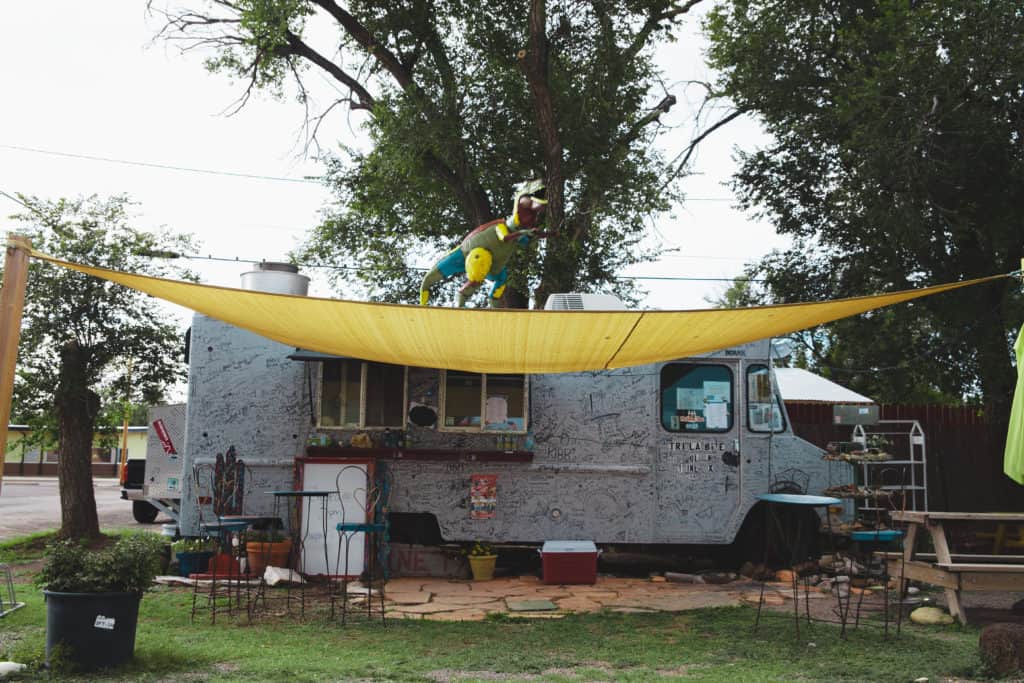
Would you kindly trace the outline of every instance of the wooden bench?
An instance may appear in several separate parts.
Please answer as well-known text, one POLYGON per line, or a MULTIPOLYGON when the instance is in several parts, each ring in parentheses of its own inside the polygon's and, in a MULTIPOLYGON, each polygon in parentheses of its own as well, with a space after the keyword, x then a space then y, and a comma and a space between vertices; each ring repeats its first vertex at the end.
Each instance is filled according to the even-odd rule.
POLYGON ((892 520, 906 524, 903 553, 885 552, 879 554, 887 560, 890 574, 902 578, 901 590, 907 580, 917 580, 944 588, 950 613, 963 624, 967 624, 967 616, 960 599, 961 591, 1024 591, 1024 555, 987 555, 950 553, 945 524, 963 522, 987 522, 995 524, 1024 523, 1024 513, 967 513, 904 511, 891 513, 892 520), (930 533, 935 553, 917 553, 915 546, 920 528, 930 533))

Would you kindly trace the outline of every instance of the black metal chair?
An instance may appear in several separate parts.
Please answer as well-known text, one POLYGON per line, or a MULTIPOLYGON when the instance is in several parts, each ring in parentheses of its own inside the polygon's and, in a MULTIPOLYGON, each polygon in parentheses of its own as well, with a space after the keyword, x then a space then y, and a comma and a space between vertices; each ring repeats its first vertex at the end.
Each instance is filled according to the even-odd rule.
POLYGON ((243 514, 246 494, 246 467, 232 445, 225 454, 217 454, 215 462, 196 464, 193 468, 193 484, 201 536, 217 544, 218 550, 210 560, 205 572, 193 574, 192 621, 198 612, 204 609, 210 613, 211 623, 216 623, 217 614, 224 613, 229 615, 248 610, 250 578, 242 571, 234 541, 250 526, 250 522, 229 518, 243 514))

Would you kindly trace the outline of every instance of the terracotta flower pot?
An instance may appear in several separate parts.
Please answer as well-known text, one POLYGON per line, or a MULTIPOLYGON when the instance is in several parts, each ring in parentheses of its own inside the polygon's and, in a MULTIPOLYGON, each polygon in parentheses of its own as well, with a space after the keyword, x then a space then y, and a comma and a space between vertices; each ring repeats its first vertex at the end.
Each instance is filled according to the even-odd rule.
POLYGON ((468 557, 474 581, 487 581, 492 580, 498 555, 470 555, 468 557))
POLYGON ((267 566, 289 567, 289 557, 292 544, 291 539, 277 542, 246 542, 246 549, 249 574, 260 576, 264 573, 267 566))

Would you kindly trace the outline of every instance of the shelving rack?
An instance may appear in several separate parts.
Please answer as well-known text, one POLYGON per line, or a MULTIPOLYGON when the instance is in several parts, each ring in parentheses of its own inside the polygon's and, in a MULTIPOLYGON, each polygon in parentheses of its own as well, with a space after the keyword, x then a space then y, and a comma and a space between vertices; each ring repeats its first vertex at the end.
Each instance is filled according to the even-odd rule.
POLYGON ((901 492, 903 500, 890 500, 891 506, 883 507, 882 501, 870 500, 857 501, 857 514, 875 514, 892 509, 901 509, 909 511, 928 511, 926 441, 924 432, 918 420, 879 420, 876 425, 855 425, 851 440, 859 443, 866 449, 872 437, 881 437, 892 444, 885 449, 895 458, 887 461, 860 462, 853 465, 856 480, 858 484, 874 490, 901 492))

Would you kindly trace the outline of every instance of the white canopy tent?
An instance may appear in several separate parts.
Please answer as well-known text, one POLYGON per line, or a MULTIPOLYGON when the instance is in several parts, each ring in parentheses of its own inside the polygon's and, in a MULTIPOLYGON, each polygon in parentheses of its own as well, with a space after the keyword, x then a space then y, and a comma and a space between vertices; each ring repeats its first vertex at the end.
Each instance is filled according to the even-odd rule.
POLYGON ((778 390, 784 402, 801 403, 859 404, 874 404, 872 399, 857 393, 825 378, 800 368, 776 368, 775 372, 778 384, 778 390))

